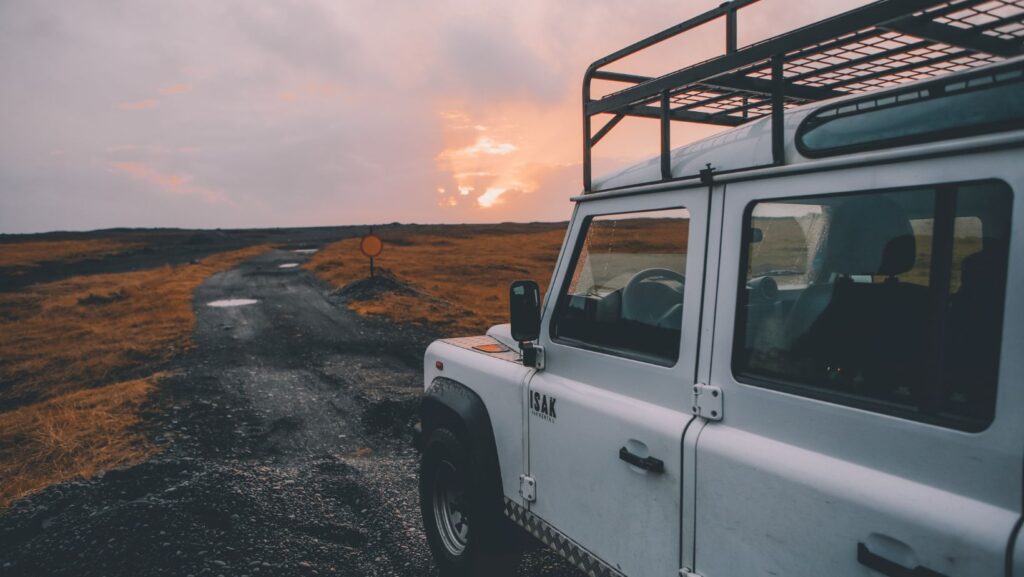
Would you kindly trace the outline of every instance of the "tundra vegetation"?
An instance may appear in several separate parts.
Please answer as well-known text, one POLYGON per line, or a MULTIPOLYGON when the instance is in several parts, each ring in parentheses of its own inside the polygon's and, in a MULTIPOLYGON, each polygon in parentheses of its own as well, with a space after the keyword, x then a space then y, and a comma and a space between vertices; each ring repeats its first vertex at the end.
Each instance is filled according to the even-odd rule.
MULTIPOLYGON (((565 234, 566 223, 505 224, 497 225, 462 225, 385 228, 375 232, 384 242, 384 252, 374 260, 378 274, 395 281, 394 289, 373 293, 372 298, 350 299, 348 306, 360 314, 380 316, 396 322, 418 324, 444 335, 480 334, 490 326, 508 321, 508 286, 515 279, 534 279, 546 290, 565 234)), ((358 237, 332 243, 313 256, 304 266, 334 287, 343 287, 368 276, 368 259, 360 254, 358 237)))
MULTIPOLYGON (((14 500, 50 485, 80 476, 88 477, 106 469, 138 462, 159 450, 138 427, 146 401, 164 375, 158 367, 189 346, 194 324, 192 293, 211 274, 234 267, 238 263, 269 248, 263 245, 208 256, 195 264, 118 273, 76 276, 0 294, 0 508, 9 506, 14 500)), ((124 243, 100 241, 68 241, 69 246, 49 241, 5 244, 6 259, 12 267, 125 251, 124 243)))

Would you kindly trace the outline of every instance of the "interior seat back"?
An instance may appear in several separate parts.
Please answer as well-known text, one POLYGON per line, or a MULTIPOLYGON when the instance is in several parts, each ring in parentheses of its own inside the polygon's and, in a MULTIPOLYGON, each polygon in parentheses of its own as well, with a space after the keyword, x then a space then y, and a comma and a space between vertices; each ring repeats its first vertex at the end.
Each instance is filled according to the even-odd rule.
POLYGON ((795 303, 787 321, 787 331, 792 349, 808 376, 816 381, 829 380, 837 385, 876 389, 876 395, 905 385, 913 389, 912 380, 923 374, 922 364, 927 344, 927 288, 899 281, 899 276, 913 269, 916 258, 916 243, 912 227, 903 209, 890 199, 875 195, 847 197, 832 209, 821 261, 822 265, 816 276, 820 281, 809 286, 795 303), (886 277, 884 282, 854 282, 853 276, 886 277))

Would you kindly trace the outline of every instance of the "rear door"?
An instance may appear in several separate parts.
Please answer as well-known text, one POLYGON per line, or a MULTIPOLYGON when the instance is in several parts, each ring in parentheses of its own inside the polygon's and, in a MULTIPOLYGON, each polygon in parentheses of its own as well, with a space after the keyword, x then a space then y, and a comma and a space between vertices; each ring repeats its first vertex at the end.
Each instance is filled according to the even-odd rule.
POLYGON ((689 399, 694 377, 707 222, 707 188, 581 202, 568 246, 573 248, 572 258, 563 259, 546 306, 541 341, 546 353, 546 369, 535 374, 529 385, 529 473, 536 481, 536 501, 529 506, 539 535, 592 574, 677 575, 679 570, 682 478, 682 434, 691 420, 689 399))
POLYGON ((1003 151, 866 168, 727 184, 710 382, 723 391, 723 419, 703 427, 697 440, 695 571, 704 577, 783 576, 1003 576, 1011 532, 1021 513, 1024 387, 1018 386, 1024 365, 1022 324, 1022 244, 1019 151, 1003 151))

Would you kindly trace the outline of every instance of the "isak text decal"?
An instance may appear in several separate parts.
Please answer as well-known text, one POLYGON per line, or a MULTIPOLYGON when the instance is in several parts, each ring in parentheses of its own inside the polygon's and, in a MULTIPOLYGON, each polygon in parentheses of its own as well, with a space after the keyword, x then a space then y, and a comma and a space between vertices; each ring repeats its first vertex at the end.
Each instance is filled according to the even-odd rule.
POLYGON ((554 422, 557 417, 556 408, 556 398, 536 392, 531 392, 531 413, 535 416, 549 421, 554 422))

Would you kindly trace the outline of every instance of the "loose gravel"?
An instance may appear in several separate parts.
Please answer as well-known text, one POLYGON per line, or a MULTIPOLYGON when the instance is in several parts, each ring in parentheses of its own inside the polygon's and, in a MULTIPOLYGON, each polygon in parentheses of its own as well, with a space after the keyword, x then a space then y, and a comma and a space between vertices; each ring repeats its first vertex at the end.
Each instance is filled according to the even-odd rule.
MULTIPOLYGON (((196 347, 168 367, 178 374, 164 381, 148 412, 148 431, 164 451, 147 462, 90 479, 60 484, 23 500, 0 516, 0 576, 232 576, 387 575, 412 576, 437 575, 420 526, 417 481, 418 454, 410 448, 408 431, 420 398, 422 350, 434 336, 414 327, 400 327, 356 316, 344 307, 345 296, 333 295, 305 270, 278 268, 304 253, 282 250, 269 253, 210 279, 195 293, 196 347), (214 308, 204 304, 242 294, 260 301, 260 306, 214 308)), ((520 575, 579 577, 579 573, 544 550, 527 554, 519 566, 520 575)))

